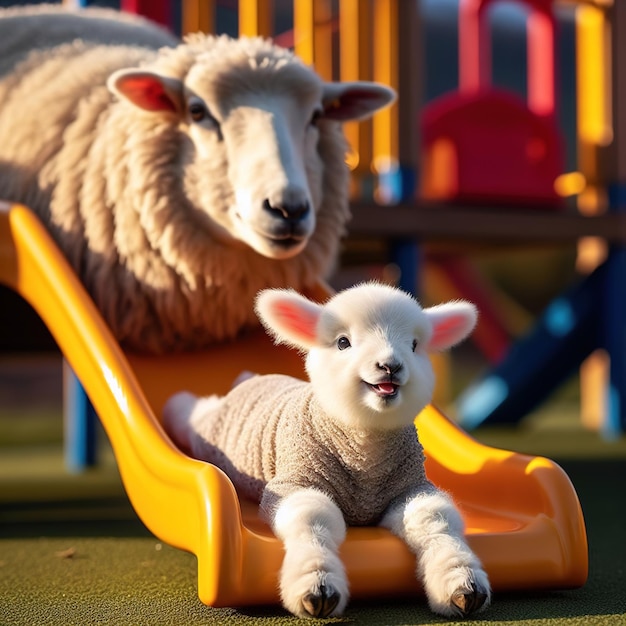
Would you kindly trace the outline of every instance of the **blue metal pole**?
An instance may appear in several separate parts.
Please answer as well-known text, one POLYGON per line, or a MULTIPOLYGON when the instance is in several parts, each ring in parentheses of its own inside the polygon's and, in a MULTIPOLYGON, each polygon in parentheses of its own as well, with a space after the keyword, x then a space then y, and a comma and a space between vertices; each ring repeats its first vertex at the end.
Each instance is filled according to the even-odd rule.
POLYGON ((69 471, 78 473, 96 464, 97 435, 97 415, 82 385, 68 364, 64 361, 64 450, 65 464, 69 471))
POLYGON ((464 428, 472 429, 483 423, 515 423, 535 408, 569 377, 573 375, 587 356, 601 345, 600 327, 602 296, 607 278, 607 267, 603 265, 550 303, 531 331, 513 345, 503 361, 478 382, 473 384, 458 398, 457 405, 460 423, 464 428))
MULTIPOLYGON (((609 439, 616 439, 626 428, 626 252, 624 248, 612 245, 605 263, 607 270, 601 300, 599 304, 602 308, 601 328, 602 336, 602 344, 610 356, 610 369, 606 401, 607 415, 603 425, 603 434, 609 439)), ((626 212, 626 183, 609 185, 608 189, 609 207, 612 212, 626 212)))

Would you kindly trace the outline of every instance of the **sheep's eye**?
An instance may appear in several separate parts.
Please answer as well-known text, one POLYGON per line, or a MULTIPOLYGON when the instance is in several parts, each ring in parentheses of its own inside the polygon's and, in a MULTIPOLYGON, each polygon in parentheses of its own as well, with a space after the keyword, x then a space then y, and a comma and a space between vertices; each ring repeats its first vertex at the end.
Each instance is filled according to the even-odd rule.
POLYGON ((320 109, 316 109, 313 113, 310 120, 310 125, 315 126, 316 126, 319 119, 321 119, 323 115, 323 111, 320 109))
POLYGON ((337 339, 337 340, 336 344, 339 350, 344 350, 351 347, 351 344, 349 340, 346 336, 342 336, 337 339))
POLYGON ((418 342, 415 338, 412 343, 412 350, 414 353, 417 347, 418 343, 418 342))
POLYGON ((189 103, 188 108, 189 114, 194 123, 199 123, 205 120, 210 120, 216 127, 218 124, 214 117, 211 115, 207 107, 203 102, 198 99, 194 99, 189 103))
POLYGON ((206 107, 200 102, 192 102, 189 106, 189 113, 191 117, 194 122, 199 122, 206 118, 208 114, 206 107))

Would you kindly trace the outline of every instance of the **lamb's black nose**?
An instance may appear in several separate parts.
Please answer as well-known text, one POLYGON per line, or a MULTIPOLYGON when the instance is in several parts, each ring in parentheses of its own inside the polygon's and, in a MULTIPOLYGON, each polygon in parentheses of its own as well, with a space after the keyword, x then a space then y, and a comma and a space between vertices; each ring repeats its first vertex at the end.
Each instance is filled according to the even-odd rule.
POLYGON ((403 368, 402 363, 395 361, 389 361, 391 362, 379 363, 377 365, 378 368, 385 371, 387 374, 392 375, 397 373, 403 368))
POLYGON ((270 201, 266 199, 263 204, 263 208, 270 213, 283 218, 285 220, 291 222, 296 222, 305 218, 308 214, 310 210, 309 202, 291 203, 282 203, 278 205, 272 205, 270 201))

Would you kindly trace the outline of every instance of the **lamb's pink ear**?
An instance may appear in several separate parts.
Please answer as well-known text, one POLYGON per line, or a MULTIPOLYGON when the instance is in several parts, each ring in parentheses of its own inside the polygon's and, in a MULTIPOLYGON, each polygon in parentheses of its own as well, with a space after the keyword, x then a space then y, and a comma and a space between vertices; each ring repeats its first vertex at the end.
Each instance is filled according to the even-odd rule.
POLYGON ((448 349, 466 338, 476 325, 478 314, 476 307, 471 302, 457 301, 442 304, 424 310, 431 321, 433 329, 433 334, 426 348, 427 351, 438 351, 448 349))
POLYGON ((123 69, 115 72, 108 78, 107 85, 110 91, 118 96, 127 100, 136 106, 146 111, 155 112, 177 112, 181 110, 183 85, 179 80, 152 72, 134 69, 123 69))
POLYGON ((279 343, 284 343, 302 349, 307 350, 317 343, 316 329, 323 307, 311 301, 292 290, 268 289, 260 292, 256 300, 256 311, 259 318, 267 330, 275 339, 279 343))
POLYGON ((362 81, 354 82, 331 82, 324 85, 323 101, 325 118, 342 121, 365 119, 380 109, 392 103, 396 97, 395 90, 378 83, 362 81))

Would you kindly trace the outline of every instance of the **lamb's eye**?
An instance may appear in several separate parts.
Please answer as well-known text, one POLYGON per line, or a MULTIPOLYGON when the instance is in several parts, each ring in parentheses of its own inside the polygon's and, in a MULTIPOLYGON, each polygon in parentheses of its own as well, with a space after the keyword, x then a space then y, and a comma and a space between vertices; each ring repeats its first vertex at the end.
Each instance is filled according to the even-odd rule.
POLYGON ((417 347, 418 343, 418 342, 415 338, 412 343, 412 350, 414 353, 417 347))
POLYGON ((344 350, 351 347, 351 344, 349 340, 346 336, 342 336, 337 339, 337 340, 336 344, 339 350, 344 350))
POLYGON ((313 113, 310 120, 310 125, 315 126, 317 125, 318 120, 322 118, 324 112, 320 109, 316 109, 313 113))

